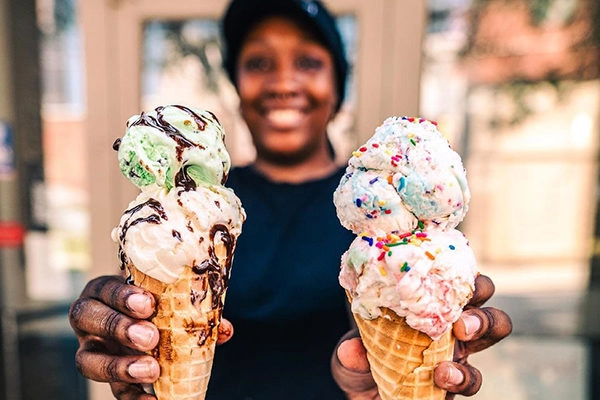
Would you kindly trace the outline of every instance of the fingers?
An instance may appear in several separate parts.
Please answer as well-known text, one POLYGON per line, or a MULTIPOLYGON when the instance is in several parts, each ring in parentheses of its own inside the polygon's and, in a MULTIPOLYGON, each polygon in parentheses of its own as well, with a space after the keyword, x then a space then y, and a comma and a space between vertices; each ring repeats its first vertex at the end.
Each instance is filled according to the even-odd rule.
POLYGON ((101 276, 90 281, 86 286, 81 294, 80 299, 89 298, 96 299, 110 307, 134 318, 139 319, 146 319, 152 316, 155 311, 155 299, 151 294, 143 289, 133 285, 126 284, 121 277, 113 276, 101 276))
POLYGON ((102 276, 91 281, 87 284, 79 298, 72 303, 69 312, 69 320, 71 325, 81 341, 88 336, 96 336, 116 341, 124 346, 141 351, 148 351, 155 347, 158 343, 159 338, 158 329, 148 321, 139 321, 154 314, 155 302, 154 297, 140 288, 123 283, 122 278, 114 276, 102 276))
POLYGON ((368 372, 370 369, 366 354, 366 350, 360 338, 356 337, 344 341, 339 344, 337 351, 337 355, 340 362, 344 367, 357 372, 368 372))
POLYGON ((223 318, 220 323, 218 327, 217 341, 216 344, 219 345, 223 344, 230 340, 233 335, 234 331, 233 326, 230 321, 224 318, 223 318))
POLYGON ((488 277, 480 274, 476 277, 475 282, 475 290, 472 297, 467 306, 467 308, 472 307, 479 307, 492 297, 495 291, 495 286, 492 280, 488 277))
POLYGON ((160 369, 158 363, 152 356, 144 355, 130 355, 114 356, 107 348, 106 344, 100 339, 85 339, 76 354, 75 360, 77 368, 84 377, 101 382, 151 383, 157 379, 160 373, 160 369))
POLYGON ((148 321, 141 321, 131 318, 115 310, 96 300, 88 298, 80 298, 72 304, 69 313, 69 320, 73 328, 78 334, 80 339, 88 335, 97 336, 114 340, 127 347, 141 351, 148 351, 154 348, 158 344, 159 336, 157 327, 148 321))
POLYGON ((112 392, 116 399, 121 400, 156 400, 156 397, 146 393, 141 386, 142 385, 124 383, 120 382, 114 382, 110 384, 112 392))
MULTIPOLYGON (((467 364, 462 364, 445 361, 436 366, 434 373, 434 381, 437 386, 448 391, 450 393, 456 393, 465 396, 471 396, 478 392, 481 387, 482 382, 482 378, 481 374, 478 370, 467 364)), ((452 398, 454 396, 451 395, 448 397, 452 398)))
POLYGON ((467 356, 485 349, 493 345, 509 335, 512 331, 512 322, 509 316, 501 310, 491 307, 485 308, 474 308, 465 310, 457 322, 453 325, 453 332, 455 336, 459 341, 459 350, 457 355, 462 359, 466 359, 467 356))

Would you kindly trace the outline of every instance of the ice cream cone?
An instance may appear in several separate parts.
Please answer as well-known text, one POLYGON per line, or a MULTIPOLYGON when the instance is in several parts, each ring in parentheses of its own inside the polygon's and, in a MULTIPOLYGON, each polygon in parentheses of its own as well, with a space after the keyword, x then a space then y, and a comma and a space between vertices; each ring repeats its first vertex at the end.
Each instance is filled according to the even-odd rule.
POLYGON ((153 386, 158 400, 204 400, 206 395, 226 292, 229 281, 236 242, 246 215, 239 199, 232 190, 224 186, 232 163, 224 143, 225 133, 217 118, 212 112, 179 105, 166 105, 135 115, 128 119, 124 136, 114 141, 113 148, 118 151, 119 165, 124 176, 139 188, 140 192, 123 213, 118 224, 111 232, 112 239, 118 244, 121 267, 127 274, 127 282, 144 288, 153 294, 158 305, 152 321, 160 330, 159 344, 151 353, 160 364, 160 376, 153 386))
POLYGON ((359 329, 366 350, 371 370, 382 400, 441 400, 445 398, 446 392, 436 386, 433 381, 433 371, 438 362, 453 359, 454 338, 451 331, 446 332, 439 340, 434 341, 428 335, 412 328, 406 324, 405 319, 387 308, 382 308, 382 316, 372 320, 366 320, 355 313, 354 317, 359 329))
POLYGON ((186 267, 184 273, 172 284, 166 284, 143 273, 133 266, 128 265, 129 279, 136 285, 144 288, 152 293, 158 301, 157 312, 151 321, 158 326, 160 334, 159 346, 151 353, 159 362, 161 369, 160 378, 154 383, 154 392, 159 400, 204 400, 209 381, 222 309, 223 300, 213 299, 208 279, 208 274, 196 274, 191 267, 186 267))

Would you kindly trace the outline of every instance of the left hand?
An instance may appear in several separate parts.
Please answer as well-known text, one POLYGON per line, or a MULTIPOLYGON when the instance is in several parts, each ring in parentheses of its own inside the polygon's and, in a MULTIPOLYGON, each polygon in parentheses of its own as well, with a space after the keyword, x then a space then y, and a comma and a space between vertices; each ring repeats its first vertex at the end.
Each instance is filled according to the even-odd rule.
MULTIPOLYGON (((456 338, 456 342, 454 354, 454 362, 442 362, 434 369, 434 381, 437 386, 447 391, 446 400, 452 400, 457 393, 466 396, 471 396, 478 392, 482 383, 482 376, 479 370, 469 364, 467 360, 469 355, 488 348, 509 335, 512 330, 512 323, 509 316, 501 310, 491 307, 481 307, 493 294, 495 290, 493 282, 486 275, 480 275, 476 278, 474 295, 453 327, 453 333, 456 338)), ((332 372, 337 383, 346 393, 349 400, 380 400, 376 385, 371 375, 365 349, 357 331, 348 333, 340 342, 332 361, 332 372)))

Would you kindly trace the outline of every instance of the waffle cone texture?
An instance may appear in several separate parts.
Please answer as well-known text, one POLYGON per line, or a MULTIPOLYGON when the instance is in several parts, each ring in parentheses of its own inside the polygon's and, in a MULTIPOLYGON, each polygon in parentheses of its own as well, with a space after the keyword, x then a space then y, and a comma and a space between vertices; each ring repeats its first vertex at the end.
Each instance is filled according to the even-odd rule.
POLYGON ((367 320, 354 313, 354 318, 357 324, 365 347, 372 374, 382 400, 441 400, 445 398, 446 392, 435 385, 433 381, 433 372, 435 367, 439 362, 447 360, 451 361, 453 357, 454 339, 451 330, 447 332, 437 341, 432 340, 428 335, 412 328, 406 324, 405 319, 389 309, 382 307, 382 315, 376 319, 367 320))
POLYGON ((128 265, 129 280, 137 286, 141 287, 152 293, 157 301, 157 312, 151 321, 158 327, 160 335, 159 344, 151 353, 160 364, 160 376, 153 386, 155 394, 159 400, 201 400, 205 398, 211 371, 223 303, 222 299, 213 299, 208 275, 194 273, 191 267, 186 267, 184 273, 173 284, 166 284, 143 273, 132 265, 128 265))

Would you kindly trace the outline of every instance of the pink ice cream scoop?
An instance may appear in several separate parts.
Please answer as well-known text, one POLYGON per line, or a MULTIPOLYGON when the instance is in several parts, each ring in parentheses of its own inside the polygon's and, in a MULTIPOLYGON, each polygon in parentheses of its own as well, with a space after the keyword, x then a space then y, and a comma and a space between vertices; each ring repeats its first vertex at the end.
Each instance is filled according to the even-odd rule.
POLYGON ((472 295, 476 273, 476 262, 474 254, 465 237, 460 231, 454 229, 442 230, 437 229, 429 230, 418 229, 404 234, 388 234, 382 237, 359 235, 343 256, 339 281, 352 297, 351 307, 353 312, 368 320, 375 319, 381 315, 381 307, 386 307, 405 319, 411 327, 425 333, 435 340, 442 336, 458 318, 463 308, 472 295))

